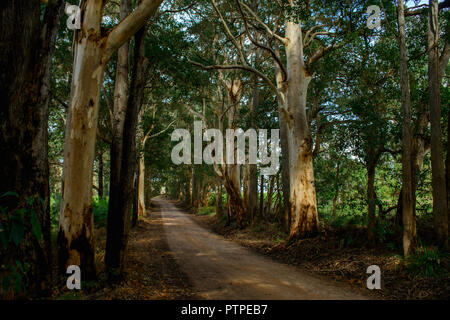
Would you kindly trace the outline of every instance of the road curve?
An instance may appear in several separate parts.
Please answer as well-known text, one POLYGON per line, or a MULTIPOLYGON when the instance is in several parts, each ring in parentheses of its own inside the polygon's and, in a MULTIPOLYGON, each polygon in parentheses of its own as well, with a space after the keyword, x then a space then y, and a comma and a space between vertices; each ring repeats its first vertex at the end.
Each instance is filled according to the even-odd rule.
POLYGON ((190 278, 198 297, 206 299, 255 300, 271 299, 295 300, 326 299, 341 300, 346 299, 367 299, 353 292, 349 289, 330 282, 315 278, 301 271, 297 267, 282 264, 255 253, 246 248, 227 240, 196 223, 190 216, 175 206, 173 202, 157 198, 153 200, 160 208, 168 244, 176 259, 181 269, 190 278))

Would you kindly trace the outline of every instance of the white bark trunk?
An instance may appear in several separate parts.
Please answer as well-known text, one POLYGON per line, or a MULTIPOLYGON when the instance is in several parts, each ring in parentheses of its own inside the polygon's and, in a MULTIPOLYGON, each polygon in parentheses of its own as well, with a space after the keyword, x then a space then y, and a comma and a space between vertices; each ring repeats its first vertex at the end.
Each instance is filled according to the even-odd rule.
POLYGON ((145 203, 145 168, 144 157, 142 154, 139 159, 139 166, 138 187, 138 217, 144 217, 145 215, 146 210, 145 203))
POLYGON ((95 277, 92 201, 92 184, 98 109, 100 90, 103 76, 104 66, 101 60, 102 52, 100 29, 102 1, 86 1, 82 3, 85 11, 82 30, 77 32, 75 39, 76 43, 75 48, 74 68, 68 117, 67 122, 65 142, 64 172, 62 192, 61 212, 59 224, 60 231, 59 238, 59 258, 60 268, 65 268, 70 265, 79 265, 87 278, 95 277))
POLYGON ((65 142, 64 171, 58 241, 59 257, 59 267, 64 270, 69 265, 79 265, 83 271, 84 278, 95 278, 92 200, 92 183, 99 101, 104 69, 111 55, 142 27, 150 16, 156 12, 162 0, 143 0, 139 7, 103 38, 101 34, 101 24, 104 1, 95 0, 83 0, 81 7, 83 19, 81 31, 76 31, 74 67, 65 142))
POLYGON ((311 76, 305 67, 304 60, 302 42, 302 33, 300 25, 294 22, 287 21, 286 26, 286 38, 288 38, 286 45, 287 67, 288 78, 287 83, 285 116, 288 128, 287 133, 288 138, 290 185, 290 196, 291 224, 290 237, 307 237, 316 234, 319 228, 316 201, 316 195, 314 183, 314 176, 312 150, 312 140, 306 113, 306 107, 308 86, 311 80, 311 76))

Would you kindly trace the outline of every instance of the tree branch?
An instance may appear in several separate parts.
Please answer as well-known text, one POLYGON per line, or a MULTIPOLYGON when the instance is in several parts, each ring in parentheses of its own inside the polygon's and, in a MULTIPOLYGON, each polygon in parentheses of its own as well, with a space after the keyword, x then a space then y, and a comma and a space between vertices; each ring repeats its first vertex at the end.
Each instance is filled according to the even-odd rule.
POLYGON ((279 93, 277 88, 271 80, 264 74, 256 69, 251 67, 247 65, 216 65, 206 66, 200 63, 192 61, 193 60, 187 60, 192 64, 198 66, 205 70, 230 70, 237 69, 244 70, 252 72, 256 74, 266 81, 272 89, 276 92, 277 96, 279 96, 279 93))
POLYGON ((103 58, 104 62, 108 61, 112 54, 127 41, 140 29, 144 26, 149 18, 155 14, 163 0, 143 0, 139 6, 116 26, 113 29, 108 35, 106 40, 106 44, 105 51, 103 58))

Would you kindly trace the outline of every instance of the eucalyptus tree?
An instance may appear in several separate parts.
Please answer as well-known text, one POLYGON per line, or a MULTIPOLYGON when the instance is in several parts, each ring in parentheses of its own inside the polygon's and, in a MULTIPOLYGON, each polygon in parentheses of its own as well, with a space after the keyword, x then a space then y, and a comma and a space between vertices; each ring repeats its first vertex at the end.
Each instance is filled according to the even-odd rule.
POLYGON ((101 26, 105 1, 83 0, 80 5, 82 18, 81 29, 75 32, 74 41, 75 45, 74 54, 74 62, 71 95, 67 122, 64 163, 64 179, 62 191, 62 201, 60 219, 60 229, 58 237, 59 261, 59 267, 64 270, 69 265, 79 265, 82 269, 85 278, 94 278, 96 274, 94 263, 92 198, 92 182, 99 102, 104 70, 113 53, 134 35, 158 9, 163 0, 143 0, 139 6, 116 26, 104 35, 101 26))
POLYGON ((430 124, 431 122, 431 153, 432 175, 433 203, 434 226, 438 237, 438 244, 444 248, 448 248, 448 239, 449 233, 448 229, 449 217, 446 186, 447 185, 443 157, 442 140, 441 117, 441 96, 440 89, 441 85, 439 40, 440 36, 439 17, 439 6, 437 0, 429 0, 429 7, 428 30, 428 70, 429 92, 430 124))
POLYGON ((290 237, 303 237, 315 234, 319 229, 314 178, 312 147, 313 143, 307 116, 307 96, 309 84, 313 76, 313 65, 342 43, 347 16, 355 8, 350 4, 340 11, 337 7, 325 6, 327 10, 317 4, 301 4, 291 0, 286 3, 269 4, 265 2, 258 7, 262 9, 257 12, 249 5, 242 1, 235 1, 233 11, 239 14, 240 19, 221 14, 217 2, 210 1, 229 41, 233 45, 238 55, 238 63, 206 66, 198 64, 206 69, 240 69, 252 72, 262 79, 274 90, 280 104, 280 123, 282 131, 282 154, 288 160, 283 169, 288 171, 285 177, 289 177, 290 237), (275 63, 277 73, 276 82, 270 76, 251 65, 248 61, 243 40, 237 41, 243 33, 249 42, 258 47, 275 63), (319 18, 309 19, 313 11, 322 12, 319 18), (283 121, 286 122, 286 139, 283 139, 283 121), (286 63, 282 62, 281 50, 286 55, 286 63), (255 29, 261 38, 255 38, 255 29))

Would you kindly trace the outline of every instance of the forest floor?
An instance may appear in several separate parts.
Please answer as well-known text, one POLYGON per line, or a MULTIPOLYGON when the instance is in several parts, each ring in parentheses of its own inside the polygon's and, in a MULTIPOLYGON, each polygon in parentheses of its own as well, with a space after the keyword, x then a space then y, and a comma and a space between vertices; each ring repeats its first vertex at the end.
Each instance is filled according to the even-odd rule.
MULTIPOLYGON (((283 243, 277 233, 277 227, 273 224, 268 223, 262 227, 255 228, 249 227, 242 230, 225 226, 223 219, 219 219, 216 215, 192 215, 196 221, 229 240, 239 244, 261 254, 283 263, 296 266, 310 274, 334 280, 347 285, 373 299, 450 299, 450 279, 447 274, 444 278, 414 277, 404 270, 400 255, 380 244, 374 248, 370 248, 365 245, 365 232, 353 236, 353 245, 346 245, 343 241, 348 231, 342 230, 331 232, 324 232, 315 238, 302 240, 292 243, 283 243), (366 282, 369 275, 365 273, 369 265, 378 265, 381 270, 381 290, 366 290, 366 282)), ((177 204, 182 207, 181 203, 177 204)))
MULTIPOLYGON (((188 278, 180 269, 174 258, 173 253, 168 246, 159 207, 152 207, 147 216, 140 219, 136 227, 130 230, 127 263, 124 279, 112 284, 107 281, 103 264, 106 242, 106 228, 96 228, 96 259, 99 281, 93 284, 91 288, 83 289, 80 294, 76 293, 71 293, 59 296, 60 299, 119 300, 174 300, 195 299, 191 284, 188 278)), ((86 284, 85 288, 90 286, 86 284)))
POLYGON ((56 289, 54 295, 55 299, 149 300, 200 299, 450 299, 450 278, 433 278, 413 277, 402 269, 399 255, 383 246, 368 248, 363 244, 364 235, 353 235, 354 242, 349 245, 342 242, 345 230, 322 232, 318 237, 291 243, 281 242, 284 237, 275 223, 266 223, 258 227, 248 227, 242 230, 224 226, 224 220, 212 215, 192 215, 181 203, 160 198, 154 199, 146 217, 141 218, 137 226, 130 231, 126 272, 123 280, 113 283, 108 282, 104 270, 104 259, 106 240, 106 228, 96 228, 96 261, 100 279, 94 283, 85 283, 82 290, 67 293, 67 289, 56 289), (366 270, 369 265, 379 265, 382 273, 382 290, 367 290, 366 285, 367 275, 366 270))

